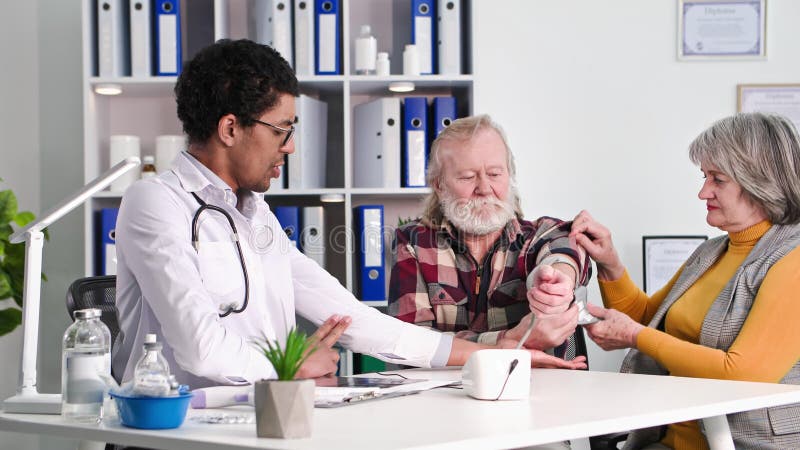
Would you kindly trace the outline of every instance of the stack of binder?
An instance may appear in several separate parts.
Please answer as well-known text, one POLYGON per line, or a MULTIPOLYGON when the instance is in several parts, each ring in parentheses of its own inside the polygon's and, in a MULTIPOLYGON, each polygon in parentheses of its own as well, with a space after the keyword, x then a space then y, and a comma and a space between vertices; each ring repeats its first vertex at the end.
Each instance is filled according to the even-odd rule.
POLYGON ((274 207, 274 214, 292 244, 307 256, 317 262, 321 267, 325 268, 327 234, 324 217, 324 209, 320 206, 308 207, 286 206, 274 207))
POLYGON ((271 46, 283 56, 295 70, 297 75, 341 75, 341 41, 342 37, 341 0, 255 0, 248 0, 251 36, 254 41, 271 46))
MULTIPOLYGON (((175 76, 181 73, 183 61, 191 59, 197 51, 223 37, 227 37, 227 7, 224 0, 95 0, 97 75, 101 77, 148 76, 175 76)), ((292 65, 298 75, 342 75, 342 0, 247 0, 247 13, 251 39, 273 47, 292 65)), ((461 0, 411 0, 410 41, 419 49, 421 74, 460 74, 462 70, 461 24, 463 20, 461 0)))
POLYGON ((129 76, 144 77, 153 75, 162 76, 174 76, 180 73, 182 66, 181 9, 179 0, 97 0, 96 5, 96 33, 97 75, 101 77, 120 77, 129 76))
POLYGON ((452 97, 437 97, 433 98, 429 109, 427 97, 407 97, 403 101, 401 110, 400 98, 380 98, 354 107, 354 119, 356 132, 354 150, 354 187, 398 188, 403 187, 424 187, 430 144, 435 137, 456 118, 456 99, 452 97))
POLYGON ((176 76, 180 74, 184 59, 189 60, 201 49, 227 35, 227 10, 222 0, 99 0, 95 1, 97 73, 99 77, 123 77, 176 76))
POLYGON ((462 70, 461 65, 461 29, 462 15, 461 0, 412 0, 411 10, 412 22, 411 43, 417 46, 420 57, 420 74, 460 74, 462 70))

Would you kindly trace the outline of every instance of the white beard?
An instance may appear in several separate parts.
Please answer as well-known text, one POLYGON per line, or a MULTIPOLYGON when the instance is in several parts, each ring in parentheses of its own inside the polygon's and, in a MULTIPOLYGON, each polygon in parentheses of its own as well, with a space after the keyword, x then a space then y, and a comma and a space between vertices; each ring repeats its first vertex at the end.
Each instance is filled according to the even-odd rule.
POLYGON ((455 227, 463 232, 473 235, 486 235, 502 229, 515 215, 514 203, 516 196, 512 187, 506 201, 502 201, 494 197, 489 197, 471 200, 457 199, 445 190, 441 193, 440 198, 442 213, 455 227))

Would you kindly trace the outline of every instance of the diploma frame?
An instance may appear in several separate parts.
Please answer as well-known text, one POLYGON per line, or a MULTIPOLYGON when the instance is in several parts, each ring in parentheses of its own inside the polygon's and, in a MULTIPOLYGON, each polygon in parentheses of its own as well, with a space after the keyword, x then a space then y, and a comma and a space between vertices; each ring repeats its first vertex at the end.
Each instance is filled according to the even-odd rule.
POLYGON ((648 293, 648 279, 650 282, 650 286, 659 289, 669 280, 696 248, 709 238, 705 235, 651 235, 642 237, 643 265, 643 290, 648 293), (657 265, 652 262, 662 254, 671 251, 675 256, 669 260, 662 259, 657 265), (657 279, 664 281, 657 286, 652 286, 657 279), (658 275, 665 270, 670 273, 664 276, 658 275))
POLYGON ((700 60, 754 60, 766 58, 766 0, 678 0, 678 22, 677 47, 678 59, 683 61, 700 60), (718 47, 719 51, 709 52, 703 52, 702 48, 696 48, 703 43, 698 41, 694 46, 690 45, 696 40, 692 38, 698 30, 701 24, 695 19, 696 8, 716 8, 725 9, 738 8, 748 6, 752 8, 751 14, 743 14, 737 17, 743 26, 737 28, 746 30, 741 37, 751 39, 751 45, 745 47, 727 48, 724 42, 720 41, 715 44, 714 37, 708 38, 713 49, 718 47), (750 36, 754 32, 756 36, 750 36))
POLYGON ((785 116, 793 122, 796 128, 800 129, 800 83, 787 83, 785 84, 741 84, 737 85, 737 112, 756 112, 777 113, 785 116))

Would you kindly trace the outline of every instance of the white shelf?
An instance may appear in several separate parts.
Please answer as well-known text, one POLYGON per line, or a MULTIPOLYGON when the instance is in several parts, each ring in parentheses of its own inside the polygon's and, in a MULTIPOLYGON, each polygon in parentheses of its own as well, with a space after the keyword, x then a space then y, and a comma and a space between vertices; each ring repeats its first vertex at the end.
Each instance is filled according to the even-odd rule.
POLYGON ((354 196, 391 196, 395 197, 406 196, 412 197, 417 196, 423 196, 428 194, 431 192, 431 188, 426 187, 424 188, 352 188, 348 191, 354 196))
MULTIPOLYGON (((271 206, 324 206, 326 226, 331 233, 354 229, 352 208, 367 204, 384 205, 386 264, 388 270, 393 227, 400 221, 416 217, 423 211, 422 199, 431 192, 431 188, 372 188, 354 187, 354 109, 357 105, 382 97, 452 96, 457 98, 459 117, 473 114, 472 35, 472 20, 463 21, 464 69, 468 74, 402 76, 402 50, 411 38, 410 2, 395 0, 341 0, 341 75, 298 76, 299 91, 328 103, 327 188, 271 190, 264 196, 271 206), (355 37, 363 24, 371 24, 381 50, 391 53, 393 76, 355 75, 352 58, 355 37), (400 94, 388 91, 389 84, 402 81, 415 83, 415 91, 400 94), (342 203, 323 203, 319 197, 327 194, 340 195, 342 203)), ((95 77, 93 0, 81 0, 83 31, 83 70, 84 178, 88 183, 109 167, 108 145, 112 134, 129 134, 141 137, 141 155, 154 154, 156 136, 167 134, 180 134, 182 127, 175 114, 174 88, 178 77, 95 77), (118 96, 97 95, 94 90, 99 84, 116 84, 123 90, 118 96)), ((340 233, 342 251, 327 257, 326 268, 349 290, 355 293, 357 265, 356 250, 358 243, 352 232, 340 233)), ((94 195, 84 210, 85 231, 85 273, 94 276, 95 254, 94 215, 99 209, 119 206, 123 192, 104 191, 94 195)), ((248 36, 247 1, 233 0, 213 3, 227 9, 229 36, 234 39, 248 36)), ((387 300, 362 302, 372 307, 387 307, 387 300)), ((471 0, 461 3, 468 14, 471 7, 471 0)))
MULTIPOLYGON (((167 77, 142 77, 138 78, 130 77, 109 78, 91 77, 89 82, 92 92, 96 85, 105 84, 115 84, 121 86, 122 92, 119 96, 130 97, 145 97, 169 95, 173 93, 174 86, 177 80, 175 76, 167 77)), ((107 96, 111 98, 118 96, 107 96)))
POLYGON ((265 193, 265 199, 268 199, 272 197, 299 196, 316 196, 330 194, 346 195, 346 190, 342 188, 323 188, 321 189, 296 189, 270 190, 265 193))

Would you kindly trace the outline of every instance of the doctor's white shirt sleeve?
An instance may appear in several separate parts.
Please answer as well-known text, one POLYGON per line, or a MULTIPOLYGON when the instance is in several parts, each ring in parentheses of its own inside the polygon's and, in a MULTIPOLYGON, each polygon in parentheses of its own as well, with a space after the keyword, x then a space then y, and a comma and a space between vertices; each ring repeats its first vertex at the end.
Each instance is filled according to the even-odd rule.
POLYGON ((452 346, 452 337, 435 331, 398 320, 360 302, 333 277, 312 260, 295 249, 289 253, 291 260, 295 301, 297 312, 318 326, 333 314, 352 316, 352 322, 340 340, 343 345, 355 352, 369 354, 387 362, 423 367, 440 367, 446 365, 452 346))
POLYGON ((176 362, 184 370, 199 376, 223 383, 227 382, 226 374, 240 376, 252 381, 264 378, 275 378, 274 370, 263 355, 254 348, 247 337, 239 335, 232 329, 223 326, 216 307, 204 288, 200 275, 197 254, 191 243, 191 218, 193 213, 172 189, 159 180, 152 179, 147 182, 137 182, 128 189, 124 197, 118 219, 117 236, 118 258, 126 264, 138 283, 144 303, 143 310, 150 309, 160 325, 164 340, 171 348, 176 362))

